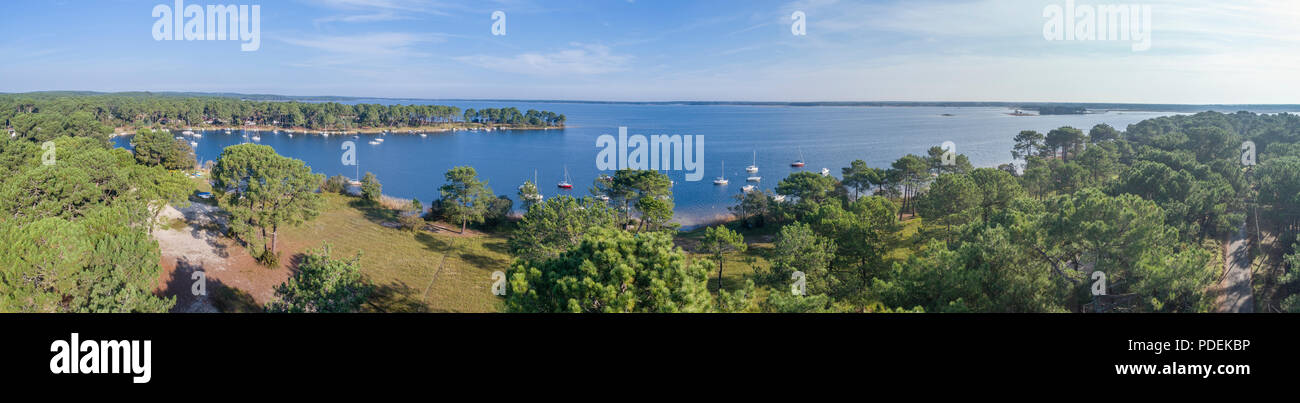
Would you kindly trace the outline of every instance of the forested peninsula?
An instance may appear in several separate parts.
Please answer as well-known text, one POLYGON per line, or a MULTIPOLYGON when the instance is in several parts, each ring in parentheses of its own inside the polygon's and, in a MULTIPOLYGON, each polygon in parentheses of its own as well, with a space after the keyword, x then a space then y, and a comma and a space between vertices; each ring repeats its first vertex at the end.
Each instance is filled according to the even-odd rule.
POLYGON ((416 105, 346 104, 332 101, 320 102, 269 99, 253 100, 232 96, 186 96, 146 93, 48 93, 0 94, 0 124, 11 129, 10 134, 43 141, 70 134, 106 137, 116 134, 130 134, 141 128, 190 129, 208 129, 297 130, 307 132, 405 133, 459 130, 538 130, 564 128, 567 117, 553 112, 533 110, 521 111, 514 107, 470 109, 441 105, 416 105))

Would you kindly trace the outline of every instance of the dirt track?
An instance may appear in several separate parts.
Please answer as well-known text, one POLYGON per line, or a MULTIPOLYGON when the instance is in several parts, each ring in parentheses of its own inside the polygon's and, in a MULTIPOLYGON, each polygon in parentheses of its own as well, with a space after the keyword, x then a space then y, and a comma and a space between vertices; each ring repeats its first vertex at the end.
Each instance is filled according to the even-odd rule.
POLYGON ((1222 293, 1219 298, 1217 312, 1232 313, 1252 313, 1254 308, 1253 297, 1251 265, 1246 234, 1246 228, 1244 224, 1242 229, 1237 233, 1233 235, 1227 248, 1227 255, 1225 259, 1225 274, 1220 286, 1222 293))

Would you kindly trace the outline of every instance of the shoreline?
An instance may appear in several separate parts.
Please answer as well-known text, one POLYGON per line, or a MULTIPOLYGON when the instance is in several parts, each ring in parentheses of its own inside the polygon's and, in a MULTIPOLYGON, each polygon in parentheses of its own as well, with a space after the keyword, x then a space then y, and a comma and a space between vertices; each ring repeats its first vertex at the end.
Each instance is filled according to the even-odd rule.
MULTIPOLYGON (((323 133, 330 135, 379 134, 411 135, 454 132, 537 131, 564 130, 567 126, 527 126, 476 124, 445 124, 443 125, 412 127, 387 127, 365 128, 335 129, 310 129, 303 127, 283 127, 259 125, 251 126, 208 126, 196 127, 192 126, 170 127, 162 127, 172 132, 189 130, 199 132, 236 131, 273 132, 278 131, 294 134, 301 133, 311 135, 319 135, 323 133)), ((140 128, 131 128, 117 127, 109 138, 134 135, 140 128)))

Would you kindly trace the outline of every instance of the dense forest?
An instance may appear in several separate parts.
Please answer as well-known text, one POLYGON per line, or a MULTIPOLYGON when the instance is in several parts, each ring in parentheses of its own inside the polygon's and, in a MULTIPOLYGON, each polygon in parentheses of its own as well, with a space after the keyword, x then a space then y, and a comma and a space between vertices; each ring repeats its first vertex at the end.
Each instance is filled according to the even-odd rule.
POLYGON ((870 167, 860 160, 842 169, 842 179, 799 171, 781 181, 774 194, 753 192, 736 197, 736 223, 708 228, 692 251, 711 262, 691 261, 656 232, 671 218, 671 191, 661 174, 625 170, 597 181, 594 192, 609 203, 559 197, 530 205, 510 244, 518 259, 511 270, 512 293, 506 297, 508 310, 531 312, 676 312, 680 311, 777 312, 1203 312, 1214 310, 1225 259, 1224 243, 1242 231, 1249 237, 1257 308, 1266 311, 1300 311, 1300 279, 1296 247, 1300 210, 1300 116, 1286 115, 1204 113, 1146 120, 1121 131, 1103 124, 1086 131, 1066 126, 1046 133, 1027 131, 1016 134, 1011 163, 995 168, 973 168, 963 156, 947 160, 938 146, 921 155, 905 155, 887 167, 870 167), (756 265, 744 286, 722 287, 724 261, 746 250, 745 234, 775 234, 765 265, 756 265), (704 284, 716 284, 716 298, 702 291, 704 284), (797 283, 803 295, 791 293, 797 283))
POLYGON ((530 110, 522 112, 512 107, 461 111, 459 107, 436 105, 392 105, 362 104, 350 105, 333 102, 256 101, 227 97, 184 97, 157 95, 145 93, 67 95, 58 93, 0 94, 0 124, 13 129, 18 135, 33 139, 50 139, 68 134, 106 136, 112 133, 114 128, 233 126, 253 125, 262 127, 303 128, 311 130, 352 130, 362 128, 414 128, 460 123, 470 123, 489 126, 528 127, 563 127, 566 116, 554 112, 530 110))

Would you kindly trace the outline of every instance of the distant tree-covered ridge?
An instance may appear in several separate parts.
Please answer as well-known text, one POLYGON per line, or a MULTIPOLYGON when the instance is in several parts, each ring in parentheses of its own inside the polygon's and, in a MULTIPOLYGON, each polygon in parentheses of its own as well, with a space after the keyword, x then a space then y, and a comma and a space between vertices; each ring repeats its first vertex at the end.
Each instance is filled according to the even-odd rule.
POLYGON ((361 130, 369 128, 396 129, 459 126, 472 127, 535 128, 563 127, 567 116, 553 112, 532 110, 522 111, 512 107, 462 110, 456 106, 433 105, 395 105, 363 104, 349 105, 335 102, 257 101, 230 97, 208 96, 185 97, 144 94, 33 93, 29 94, 0 94, 0 124, 14 130, 16 135, 35 140, 45 140, 65 135, 107 137, 115 127, 136 128, 156 127, 235 126, 249 126, 287 128, 302 128, 312 130, 361 130))

